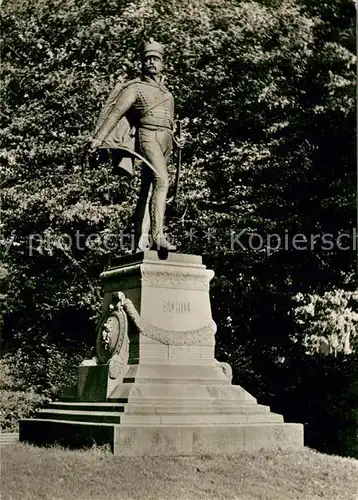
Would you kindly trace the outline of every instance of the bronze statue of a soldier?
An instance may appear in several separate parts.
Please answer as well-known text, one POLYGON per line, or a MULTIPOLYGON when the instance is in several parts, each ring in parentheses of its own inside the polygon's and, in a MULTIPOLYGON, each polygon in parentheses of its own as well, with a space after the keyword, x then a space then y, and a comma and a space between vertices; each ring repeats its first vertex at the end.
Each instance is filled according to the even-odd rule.
POLYGON ((167 163, 173 147, 173 138, 179 148, 183 147, 185 141, 184 137, 174 137, 175 130, 173 97, 164 84, 164 78, 162 74, 164 49, 162 45, 152 40, 144 44, 142 63, 142 76, 126 83, 119 82, 110 95, 98 119, 90 145, 90 149, 103 148, 122 151, 120 166, 132 174, 133 157, 138 157, 143 161, 142 168, 142 180, 135 220, 137 248, 143 250, 150 248, 164 249, 168 251, 175 251, 176 247, 167 240, 164 234, 164 219, 169 182, 167 163))

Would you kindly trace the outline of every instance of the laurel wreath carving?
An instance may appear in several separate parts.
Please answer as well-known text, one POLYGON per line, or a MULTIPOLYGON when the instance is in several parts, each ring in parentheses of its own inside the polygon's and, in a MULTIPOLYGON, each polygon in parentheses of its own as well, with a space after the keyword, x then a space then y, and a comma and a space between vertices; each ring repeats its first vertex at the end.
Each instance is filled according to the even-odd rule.
POLYGON ((97 356, 100 362, 105 363, 109 362, 114 355, 120 355, 123 348, 127 345, 128 333, 128 325, 127 316, 123 308, 122 304, 123 297, 118 294, 119 301, 115 310, 113 305, 111 305, 107 314, 103 318, 99 326, 98 331, 96 347, 97 356))

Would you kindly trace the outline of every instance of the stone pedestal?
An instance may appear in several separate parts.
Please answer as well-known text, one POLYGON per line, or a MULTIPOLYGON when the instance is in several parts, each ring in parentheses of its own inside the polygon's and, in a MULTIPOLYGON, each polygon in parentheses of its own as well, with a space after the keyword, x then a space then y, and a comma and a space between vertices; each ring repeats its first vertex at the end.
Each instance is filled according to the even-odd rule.
POLYGON ((214 364, 214 324, 212 320, 209 295, 209 283, 214 274, 202 265, 201 257, 181 254, 168 254, 167 260, 160 260, 157 252, 149 251, 122 260, 121 265, 102 274, 105 294, 104 304, 108 303, 113 292, 123 292, 138 312, 145 327, 139 336, 137 328, 129 326, 130 345, 129 350, 129 363, 142 365, 155 364, 197 365, 214 364))
POLYGON ((284 423, 282 416, 270 412, 268 407, 257 404, 257 400, 242 388, 231 384, 231 370, 228 364, 216 362, 214 355, 216 326, 212 319, 209 295, 209 283, 215 273, 206 269, 200 256, 170 254, 161 259, 157 252, 149 251, 120 259, 116 265, 102 274, 104 289, 103 309, 98 334, 96 359, 85 361, 79 368, 77 386, 73 392, 39 412, 36 419, 21 420, 19 439, 39 443, 59 442, 65 445, 81 446, 95 442, 99 444, 109 443, 116 454, 126 456, 155 455, 185 455, 207 453, 227 453, 271 447, 298 448, 303 446, 303 425, 284 423))

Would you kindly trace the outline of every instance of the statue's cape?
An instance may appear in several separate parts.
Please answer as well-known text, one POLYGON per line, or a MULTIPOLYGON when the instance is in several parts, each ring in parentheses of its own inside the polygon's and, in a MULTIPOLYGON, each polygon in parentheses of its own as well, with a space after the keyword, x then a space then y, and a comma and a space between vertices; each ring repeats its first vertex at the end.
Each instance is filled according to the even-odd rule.
MULTIPOLYGON (((135 130, 128 120, 129 119, 125 116, 118 121, 118 122, 102 143, 101 148, 110 149, 118 149, 119 157, 118 166, 123 169, 129 174, 133 174, 133 162, 134 158, 138 158, 145 162, 152 168, 151 164, 135 151, 135 130)), ((95 136, 104 122, 110 115, 121 92, 127 87, 132 84, 140 81, 140 77, 128 82, 119 81, 114 87, 101 111, 96 123, 93 136, 95 136)))

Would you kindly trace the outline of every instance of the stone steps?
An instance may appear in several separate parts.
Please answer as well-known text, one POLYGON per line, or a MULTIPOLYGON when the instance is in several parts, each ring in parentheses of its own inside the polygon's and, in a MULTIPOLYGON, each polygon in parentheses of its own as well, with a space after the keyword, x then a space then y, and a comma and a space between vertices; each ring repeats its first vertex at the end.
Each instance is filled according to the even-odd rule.
POLYGON ((157 377, 153 378, 145 377, 126 377, 123 379, 123 383, 149 384, 161 384, 172 385, 170 384, 179 385, 194 385, 198 386, 203 385, 220 385, 218 386, 226 385, 230 385, 230 381, 227 379, 218 379, 214 378, 210 379, 196 378, 188 378, 178 379, 174 377, 159 378, 157 377))
MULTIPOLYGON (((174 399, 170 397, 141 397, 131 396, 128 398, 108 398, 107 402, 97 402, 100 404, 111 404, 116 403, 122 404, 129 403, 132 405, 152 405, 152 404, 157 406, 162 405, 195 405, 199 406, 206 405, 223 405, 221 404, 236 406, 257 406, 256 400, 252 401, 242 401, 237 398, 188 398, 174 399)), ((65 403, 72 404, 75 402, 66 400, 65 403)), ((84 401, 83 404, 90 404, 84 401)), ((63 401, 62 397, 60 401, 63 401)))
POLYGON ((74 421, 91 422, 101 422, 125 425, 126 424, 147 424, 151 425, 155 424, 160 425, 183 424, 234 424, 268 422, 283 422, 282 416, 272 413, 260 413, 249 415, 233 413, 220 413, 212 412, 207 414, 203 413, 197 414, 180 414, 176 413, 168 414, 129 414, 121 412, 84 411, 66 410, 49 410, 43 409, 38 412, 39 417, 45 419, 74 421))
POLYGON ((166 402, 149 402, 145 403, 141 402, 134 403, 132 402, 121 404, 110 403, 62 402, 50 402, 45 409, 46 411, 57 410, 67 410, 99 412, 119 412, 129 414, 169 414, 173 413, 186 414, 206 414, 229 413, 246 414, 269 413, 270 410, 268 406, 256 404, 243 404, 241 405, 234 402, 218 401, 204 404, 200 402, 186 402, 178 401, 170 403, 166 402))

